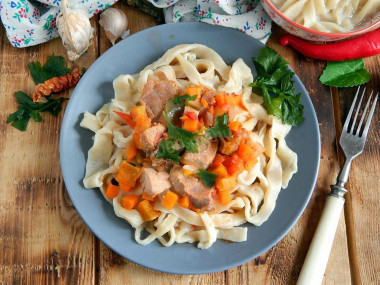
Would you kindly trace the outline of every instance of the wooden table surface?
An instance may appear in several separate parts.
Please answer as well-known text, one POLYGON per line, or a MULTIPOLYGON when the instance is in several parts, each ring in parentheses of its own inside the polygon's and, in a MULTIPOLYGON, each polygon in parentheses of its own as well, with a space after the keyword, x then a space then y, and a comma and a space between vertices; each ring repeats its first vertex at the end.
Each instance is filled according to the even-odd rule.
MULTIPOLYGON (((35 86, 27 68, 27 63, 31 61, 45 62, 48 55, 67 56, 59 38, 44 44, 22 49, 13 48, 6 38, 4 28, 0 27, 0 162, 1 166, 0 179, 2 186, 0 192, 0 284, 181 284, 295 284, 322 211, 330 185, 335 183, 343 157, 337 143, 342 125, 356 89, 352 88, 335 89, 322 85, 318 80, 327 62, 308 59, 289 48, 277 44, 278 37, 285 32, 274 25, 272 36, 267 44, 278 52, 286 59, 305 85, 313 102, 317 114, 321 137, 321 151, 319 175, 312 197, 300 219, 284 238, 275 246, 264 254, 245 264, 229 270, 211 274, 186 276, 160 273, 137 265, 121 257, 108 248, 94 236, 78 215, 68 196, 62 176, 59 160, 59 135, 64 111, 57 118, 44 113, 42 123, 30 122, 26 132, 21 132, 5 123, 8 115, 16 110, 17 106, 13 95, 15 91, 22 91, 32 95, 35 86)), ((347 186, 348 192, 344 213, 341 217, 324 279, 324 284, 380 284, 380 213, 379 209, 380 193, 380 120, 378 104, 368 137, 364 153, 354 161, 347 186)), ((74 65, 88 67, 111 46, 98 24, 98 16, 90 20, 96 31, 90 48, 74 65)), ((155 20, 124 4, 115 4, 126 12, 132 34, 155 25, 155 20)), ((380 90, 380 55, 364 59, 366 67, 371 74, 371 79, 366 85, 368 89, 380 90)))

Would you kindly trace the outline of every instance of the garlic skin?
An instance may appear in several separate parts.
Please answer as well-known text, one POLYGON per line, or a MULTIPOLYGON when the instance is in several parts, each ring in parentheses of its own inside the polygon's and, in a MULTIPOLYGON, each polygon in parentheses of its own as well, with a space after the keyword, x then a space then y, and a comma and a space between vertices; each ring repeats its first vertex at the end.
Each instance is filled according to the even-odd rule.
POLYGON ((107 37, 111 42, 113 46, 119 37, 125 38, 129 34, 129 30, 127 31, 128 24, 128 20, 126 16, 122 10, 117 8, 109 8, 101 13, 99 23, 104 29, 107 37))
POLYGON ((93 36, 94 29, 92 28, 87 14, 85 10, 77 9, 73 10, 69 8, 69 0, 61 0, 61 11, 57 18, 57 22, 58 32, 62 40, 64 46, 67 50, 69 60, 73 61, 80 57, 80 55, 84 53, 90 45, 90 40, 93 36))

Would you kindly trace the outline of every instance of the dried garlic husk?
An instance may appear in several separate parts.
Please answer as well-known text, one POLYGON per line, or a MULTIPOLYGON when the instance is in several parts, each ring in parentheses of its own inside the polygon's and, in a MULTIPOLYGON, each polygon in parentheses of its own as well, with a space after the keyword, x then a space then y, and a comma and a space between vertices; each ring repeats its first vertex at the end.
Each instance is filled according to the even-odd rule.
POLYGON ((58 31, 63 43, 64 47, 68 50, 68 54, 69 60, 75 60, 80 57, 80 55, 84 53, 90 45, 90 40, 93 35, 93 28, 92 28, 86 11, 79 9, 74 9, 76 10, 69 9, 69 0, 61 0, 61 11, 57 18, 57 23, 58 31))
POLYGON ((104 29, 107 37, 111 42, 114 45, 117 39, 121 37, 124 38, 129 35, 129 30, 127 31, 128 24, 128 20, 126 16, 122 10, 117 8, 109 8, 101 13, 99 23, 104 29))

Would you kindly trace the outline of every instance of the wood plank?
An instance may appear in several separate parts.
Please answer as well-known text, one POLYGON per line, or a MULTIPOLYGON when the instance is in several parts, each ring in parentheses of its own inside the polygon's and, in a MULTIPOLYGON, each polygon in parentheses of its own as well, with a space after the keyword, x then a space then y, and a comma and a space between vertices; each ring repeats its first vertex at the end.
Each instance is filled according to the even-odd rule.
MULTIPOLYGON (((346 184, 346 188, 349 192, 346 196, 345 215, 347 226, 347 233, 352 275, 354 284, 376 284, 380 279, 380 257, 377 252, 380 242, 377 238, 380 233, 378 222, 380 215, 378 211, 378 202, 380 198, 380 182, 378 175, 380 168, 379 159, 380 161, 380 139, 379 135, 380 131, 380 108, 378 102, 368 135, 366 145, 363 153, 354 160, 351 169, 348 183, 346 184)), ((342 127, 353 99, 356 92, 356 88, 345 88, 335 93, 335 105, 337 121, 339 121, 337 132, 337 137, 339 137, 342 127)), ((379 93, 378 87, 380 83, 380 56, 375 56, 364 59, 366 68, 368 69, 371 75, 371 80, 366 84, 367 90, 366 99, 369 95, 371 89, 379 93)), ((343 156, 339 148, 340 154, 340 163, 343 164, 343 156)))
MULTIPOLYGON (((57 118, 48 114, 42 114, 43 122, 37 123, 30 121, 26 132, 21 132, 4 123, 8 115, 16 110, 17 106, 13 96, 14 92, 20 90, 32 95, 35 86, 28 72, 27 65, 30 60, 44 62, 48 55, 65 55, 65 51, 59 38, 44 44, 28 48, 18 49, 11 46, 2 34, 0 45, 0 59, 1 63, 0 91, 2 95, 0 99, 0 128, 2 135, 0 142, 0 161, 3 168, 0 174, 0 179, 5 187, 0 193, 0 284, 43 284, 47 283, 78 284, 93 284, 94 272, 93 252, 94 238, 90 231, 84 224, 72 205, 65 189, 59 163, 59 131, 64 112, 62 110, 57 118)), ((97 48, 96 40, 90 50, 76 64, 86 67, 96 58, 97 48)))

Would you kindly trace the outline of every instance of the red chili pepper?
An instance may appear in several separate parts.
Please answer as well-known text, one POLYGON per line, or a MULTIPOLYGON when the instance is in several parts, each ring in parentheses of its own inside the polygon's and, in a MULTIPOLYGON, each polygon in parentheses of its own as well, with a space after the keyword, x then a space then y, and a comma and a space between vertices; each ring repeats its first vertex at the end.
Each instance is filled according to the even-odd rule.
POLYGON ((188 112, 187 111, 186 116, 192 120, 198 120, 198 117, 196 113, 194 112, 188 112))
POLYGON ((122 113, 124 112, 113 111, 122 118, 126 124, 127 124, 133 129, 134 129, 136 125, 133 120, 131 115, 130 114, 122 113))
POLYGON ((372 56, 380 53, 380 28, 362 35, 355 38, 339 42, 326 44, 313 44, 292 35, 284 35, 279 39, 279 43, 284 46, 289 45, 302 54, 308 57, 321 60, 334 61, 343 61, 372 56))

